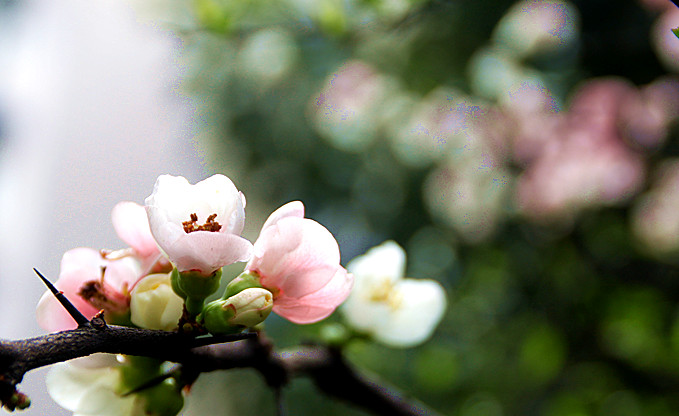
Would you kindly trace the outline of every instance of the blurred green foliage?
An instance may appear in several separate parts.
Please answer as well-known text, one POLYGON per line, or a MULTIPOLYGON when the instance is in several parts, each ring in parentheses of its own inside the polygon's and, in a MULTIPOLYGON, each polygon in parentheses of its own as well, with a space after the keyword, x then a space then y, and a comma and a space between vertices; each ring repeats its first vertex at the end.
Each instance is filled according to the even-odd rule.
MULTIPOLYGON (((231 176, 248 197, 250 214, 260 218, 289 200, 303 200, 308 214, 334 232, 342 251, 343 263, 388 238, 399 242, 408 252, 408 276, 442 281, 449 295, 449 310, 433 338, 422 346, 401 351, 359 340, 346 348, 350 361, 414 396, 442 414, 466 416, 534 415, 561 416, 614 415, 674 415, 679 407, 675 391, 679 381, 679 295, 678 244, 655 245, 648 233, 634 228, 648 211, 638 207, 660 166, 679 152, 671 104, 658 141, 646 146, 621 133, 637 116, 648 122, 650 113, 635 110, 627 119, 618 117, 620 100, 612 100, 615 140, 644 166, 638 186, 627 188, 623 196, 607 199, 596 193, 583 195, 545 214, 517 202, 517 193, 536 159, 523 159, 512 154, 518 143, 513 111, 527 102, 521 97, 507 104, 507 93, 517 86, 534 85, 554 101, 550 111, 527 114, 530 120, 568 111, 572 97, 585 80, 615 76, 635 91, 663 77, 672 80, 678 66, 670 66, 653 34, 658 21, 673 12, 671 3, 596 1, 553 2, 481 0, 273 0, 269 1, 197 0, 188 5, 181 36, 191 57, 190 89, 204 100, 205 138, 215 144, 211 157, 214 168, 231 176), (532 7, 556 10, 541 30, 540 16, 526 11, 532 7), (477 119, 501 120, 488 131, 466 126, 477 119)), ((290 414, 364 414, 320 396, 307 381, 298 380, 284 392, 290 414)), ((266 328, 279 347, 315 338, 323 324, 296 326, 275 318, 266 328)), ((253 375, 252 402, 273 400, 261 381, 253 375)), ((650 219, 652 226, 672 230, 679 218, 650 219)), ((529 133, 547 136, 552 132, 535 125, 529 133)), ((257 414, 262 409, 244 407, 237 414, 257 414)), ((679 189, 670 187, 656 193, 662 197, 679 189)), ((567 175, 555 187, 569 188, 567 175)), ((604 171, 616 163, 607 160, 604 171)))

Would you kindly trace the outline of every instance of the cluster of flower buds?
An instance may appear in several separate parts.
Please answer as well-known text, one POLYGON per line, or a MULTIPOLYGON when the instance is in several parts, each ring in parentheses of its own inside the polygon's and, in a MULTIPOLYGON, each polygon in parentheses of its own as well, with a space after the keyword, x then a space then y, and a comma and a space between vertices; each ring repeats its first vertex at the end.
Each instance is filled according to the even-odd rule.
MULTIPOLYGON (((314 323, 330 315, 348 296, 354 279, 340 264, 339 246, 331 233, 317 222, 304 217, 304 205, 298 201, 287 204, 272 213, 254 244, 241 236, 245 220, 245 197, 225 175, 215 175, 194 185, 182 177, 163 175, 158 178, 152 193, 142 206, 132 202, 120 202, 112 211, 113 225, 118 235, 130 247, 114 251, 78 248, 66 252, 62 259, 59 279, 54 284, 88 320, 101 311, 109 323, 150 329, 190 331, 197 327, 212 334, 234 333, 260 324, 272 311, 294 323, 314 323), (219 290, 222 278, 222 267, 237 262, 247 262, 244 272, 228 284, 222 297, 206 304, 206 299, 219 290)), ((53 398, 63 406, 79 414, 102 414, 103 407, 126 414, 175 415, 184 403, 180 387, 174 377, 168 377, 161 383, 131 395, 121 393, 141 384, 149 374, 157 376, 163 363, 152 360, 126 357, 113 365, 94 363, 87 359, 54 367, 48 387, 53 398), (101 405, 74 397, 73 390, 92 391, 94 385, 98 393, 110 396, 112 403, 101 405)), ((37 318, 40 325, 50 331, 72 329, 78 326, 50 293, 46 292, 38 303, 37 318)))
MULTIPOLYGON (((55 284, 87 318, 103 309, 108 322, 154 329, 174 330, 183 314, 202 325, 211 333, 235 332, 262 322, 272 311, 295 323, 313 323, 325 318, 349 295, 354 278, 340 265, 339 246, 330 232, 320 224, 304 217, 304 205, 298 201, 288 203, 271 214, 254 244, 241 236, 245 221, 245 197, 225 175, 215 175, 194 185, 182 177, 163 175, 158 178, 152 194, 145 200, 145 208, 131 202, 120 203, 114 208, 112 218, 117 233, 131 248, 111 252, 80 247, 67 252, 62 260, 60 277, 55 284), (247 262, 244 274, 233 280, 222 297, 206 306, 204 301, 220 288, 223 267, 237 262, 247 262)), ((45 329, 53 331, 75 328, 75 324, 50 294, 46 293, 38 304, 38 321, 45 329)))
MULTIPOLYGON (((391 346, 413 346, 428 338, 441 318, 446 304, 443 288, 436 282, 404 279, 405 252, 393 242, 388 242, 349 263, 350 274, 340 263, 339 247, 333 235, 319 223, 304 217, 304 205, 298 201, 288 203, 274 211, 265 222, 254 244, 241 236, 245 221, 245 197, 227 176, 215 175, 194 185, 182 177, 161 175, 144 207, 132 202, 121 202, 113 208, 112 221, 117 234, 130 247, 115 251, 76 248, 63 254, 59 279, 54 284, 88 320, 101 311, 109 323, 158 330, 219 334, 235 333, 260 325, 272 312, 294 323, 305 324, 317 322, 327 317, 349 297, 343 310, 347 324, 359 333, 372 335, 374 339, 391 346), (237 262, 247 262, 243 272, 228 283, 222 296, 209 302, 222 285, 222 268, 237 262), (358 293, 351 294, 355 276, 358 293)), ((121 414, 176 415, 183 406, 182 386, 178 376, 168 372, 161 382, 138 391, 133 389, 160 375, 167 363, 149 358, 121 357, 114 361, 110 358, 90 357, 55 366, 48 380, 48 391, 58 403, 80 415, 121 414), (108 398, 97 402, 87 397, 108 398)), ((39 325, 50 331, 70 330, 78 325, 51 294, 47 292, 39 301, 37 315, 39 325)))

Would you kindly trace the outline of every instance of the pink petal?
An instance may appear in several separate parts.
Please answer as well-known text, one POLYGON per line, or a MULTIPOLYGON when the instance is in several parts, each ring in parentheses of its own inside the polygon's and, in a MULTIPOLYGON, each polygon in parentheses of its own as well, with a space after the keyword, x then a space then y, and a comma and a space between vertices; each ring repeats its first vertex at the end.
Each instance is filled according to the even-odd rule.
POLYGON ((278 220, 275 224, 264 229, 255 243, 255 253, 253 258, 246 268, 258 272, 265 287, 274 288, 290 297, 299 298, 318 290, 327 284, 333 277, 339 264, 340 256, 338 244, 330 232, 324 227, 313 220, 294 217, 286 217, 278 220))
POLYGON ((104 282, 117 291, 122 293, 131 290, 132 288, 142 276, 142 265, 138 259, 134 257, 125 257, 107 263, 104 276, 104 282))
POLYGON ((197 270, 209 274, 226 265, 249 260, 252 254, 252 244, 246 239, 234 234, 203 231, 198 231, 187 234, 186 233, 173 244, 166 249, 169 258, 173 260, 179 271, 197 270))
POLYGON ((282 206, 273 212, 267 219, 262 227, 262 231, 271 226, 277 223, 280 219, 289 217, 304 218, 304 213, 305 209, 303 203, 300 201, 292 201, 282 206))
MULTIPOLYGON (((79 311, 88 318, 92 317, 99 311, 77 294, 84 283, 93 280, 99 280, 101 276, 101 267, 106 264, 100 253, 96 250, 88 248, 76 248, 66 252, 62 258, 61 265, 61 270, 59 278, 55 283, 55 287, 60 290, 79 311)), ((78 327, 75 322, 51 293, 47 291, 39 301, 36 313, 38 324, 43 328, 51 332, 72 329, 78 327)))
POLYGON ((296 299, 283 296, 275 300, 273 310, 277 314, 297 324, 305 324, 319 321, 330 315, 350 294, 353 284, 353 275, 348 273, 344 268, 338 267, 336 272, 332 279, 323 287, 317 291, 300 298, 296 299))
POLYGON ((159 251, 150 229, 148 217, 144 207, 133 202, 125 201, 117 204, 112 211, 112 220, 114 228, 119 237, 127 244, 138 252, 140 256, 145 257, 156 255, 159 251))

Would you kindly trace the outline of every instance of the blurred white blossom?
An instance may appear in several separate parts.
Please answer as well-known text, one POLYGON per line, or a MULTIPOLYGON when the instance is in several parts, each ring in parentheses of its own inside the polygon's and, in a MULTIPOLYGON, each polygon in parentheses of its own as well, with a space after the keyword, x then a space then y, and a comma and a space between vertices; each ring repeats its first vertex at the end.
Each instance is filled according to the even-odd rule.
POLYGON ((341 308, 344 316, 349 325, 359 331, 372 335, 375 340, 393 347, 409 347, 417 345, 425 341, 430 337, 443 316, 447 302, 444 288, 435 280, 404 278, 405 270, 405 251, 393 241, 387 241, 379 246, 372 248, 364 255, 356 257, 347 266, 348 271, 354 274, 355 283, 352 292, 341 308))
POLYGON ((527 0, 515 3, 498 23, 493 34, 494 40, 520 57, 526 57, 537 53, 546 52, 570 44, 578 37, 578 20, 577 9, 568 1, 527 0))

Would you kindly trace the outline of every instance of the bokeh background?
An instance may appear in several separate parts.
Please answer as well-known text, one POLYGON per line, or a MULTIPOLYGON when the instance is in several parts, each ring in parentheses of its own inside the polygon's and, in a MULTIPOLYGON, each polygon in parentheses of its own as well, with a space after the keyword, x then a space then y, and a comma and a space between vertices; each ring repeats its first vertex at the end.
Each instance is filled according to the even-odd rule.
MULTIPOLYGON (((158 173, 180 174, 194 181, 214 172, 226 173, 248 197, 246 236, 254 240, 267 213, 289 200, 303 200, 308 216, 324 224, 338 238, 344 263, 389 238, 406 248, 409 277, 436 279, 446 287, 450 308, 430 341, 405 351, 358 340, 347 347, 348 360, 442 414, 465 416, 542 415, 550 416, 675 415, 679 410, 679 173, 679 42, 670 29, 679 26, 679 9, 668 0, 611 1, 399 0, 282 0, 102 1, 0 0, 0 185, 2 236, 0 240, 0 337, 17 338, 39 334, 32 311, 43 290, 31 274, 32 266, 56 277, 61 254, 73 246, 120 247, 109 221, 110 210, 118 200, 144 201, 158 173)), ((273 395, 254 371, 241 370, 202 376, 184 414, 274 414, 273 395)), ((322 396, 307 380, 296 380, 283 392, 290 415, 361 415, 365 413, 322 396)), ((281 348, 319 337, 325 323, 299 327, 277 318, 267 320, 267 331, 281 348)), ((23 386, 35 402, 26 415, 69 413, 51 408, 44 391, 44 369, 29 374, 23 386)))

